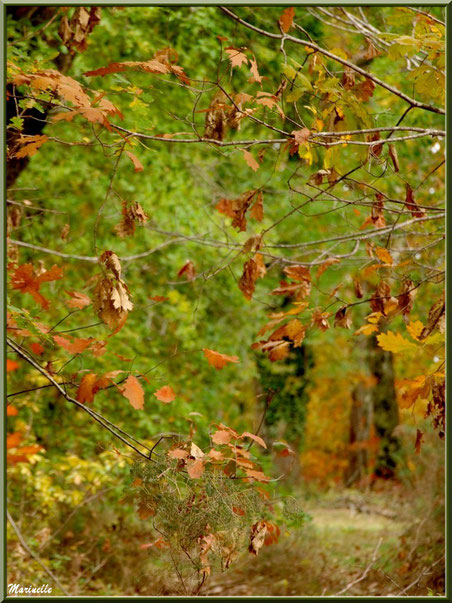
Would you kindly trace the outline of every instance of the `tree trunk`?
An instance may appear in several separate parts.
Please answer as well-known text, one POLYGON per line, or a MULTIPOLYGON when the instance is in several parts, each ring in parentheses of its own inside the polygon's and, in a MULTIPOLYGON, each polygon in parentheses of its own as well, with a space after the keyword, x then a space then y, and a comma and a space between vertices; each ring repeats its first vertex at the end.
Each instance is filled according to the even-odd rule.
POLYGON ((375 336, 369 338, 369 365, 376 382, 372 389, 373 413, 373 418, 376 434, 380 439, 380 446, 377 456, 374 472, 375 476, 387 479, 394 478, 397 463, 397 456, 400 446, 399 440, 394 434, 394 430, 399 423, 399 411, 396 396, 394 378, 393 355, 379 347, 375 336))
POLYGON ((366 476, 368 465, 368 451, 366 445, 370 437, 370 431, 373 418, 373 407, 372 390, 365 382, 361 382, 352 390, 352 405, 350 415, 350 430, 349 441, 350 445, 349 454, 349 464, 344 476, 344 483, 346 487, 350 487, 355 483, 359 482, 366 476))

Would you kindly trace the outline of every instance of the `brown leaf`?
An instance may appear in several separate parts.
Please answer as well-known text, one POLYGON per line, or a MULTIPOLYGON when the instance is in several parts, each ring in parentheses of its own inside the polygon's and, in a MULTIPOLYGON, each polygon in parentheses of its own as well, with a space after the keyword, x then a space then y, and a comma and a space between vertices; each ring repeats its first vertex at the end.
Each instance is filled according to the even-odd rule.
POLYGON ((255 219, 260 222, 262 221, 264 217, 263 198, 263 194, 261 190, 260 189, 257 193, 256 199, 250 211, 250 215, 255 219))
POLYGON ((389 155, 393 164, 394 170, 395 172, 399 172, 399 164, 397 151, 395 145, 391 144, 389 144, 389 155))
POLYGON ((133 408, 137 409, 144 409, 144 392, 142 387, 140 383, 137 378, 132 375, 130 375, 126 380, 120 390, 123 396, 127 398, 133 408))
POLYGON ((232 434, 229 431, 219 430, 212 435, 212 441, 216 444, 225 444, 229 443, 232 438, 232 434))
POLYGON ((364 101, 368 101, 373 95, 374 89, 375 89, 375 85, 373 81, 366 77, 364 81, 356 89, 356 94, 358 98, 364 101))
POLYGON ((247 299, 251 300, 255 289, 255 284, 258 278, 263 278, 266 272, 265 264, 263 263, 262 254, 257 254, 245 263, 243 273, 239 281, 238 286, 247 299))
POLYGON ((67 291, 68 295, 70 295, 71 299, 65 302, 67 306, 71 308, 82 309, 87 306, 91 304, 91 299, 85 294, 74 291, 67 291))
POLYGON ((129 293, 126 284, 121 280, 116 280, 109 277, 104 277, 98 274, 98 280, 93 292, 94 299, 93 303, 93 307, 102 321, 117 332, 125 323, 129 311, 133 309, 133 305, 129 298, 129 293))
POLYGON ((414 283, 410 279, 406 279, 403 283, 401 293, 397 296, 399 309, 403 315, 406 319, 410 313, 413 306, 414 300, 418 290, 414 287, 414 283))
POLYGON ((126 155, 129 157, 132 162, 133 163, 135 172, 139 172, 143 171, 144 168, 142 164, 136 156, 132 153, 128 151, 125 151, 126 155))
POLYGON ((342 307, 336 312, 335 316, 334 325, 335 327, 339 326, 348 329, 351 327, 352 321, 351 317, 350 312, 347 312, 347 307, 342 307))
POLYGON ((195 460, 194 462, 187 464, 187 471, 190 478, 195 479, 199 479, 202 475, 204 472, 204 463, 203 461, 199 459, 200 460, 195 460))
POLYGON ((255 57, 253 54, 253 59, 250 60, 250 70, 254 81, 261 84, 262 82, 262 78, 259 73, 258 68, 257 62, 255 57))
POLYGON ((338 258, 329 258, 323 262, 319 267, 317 271, 317 280, 322 275, 329 266, 340 263, 341 260, 338 258))
POLYGON ((38 150, 49 138, 45 135, 38 135, 34 136, 21 137, 20 142, 18 143, 22 145, 19 151, 17 151, 14 155, 16 159, 27 157, 31 157, 36 154, 38 150))
POLYGON ((243 153, 245 160, 248 165, 253 171, 257 171, 259 168, 259 164, 252 154, 248 151, 245 149, 241 149, 243 153))
POLYGON ((110 381, 103 378, 98 379, 97 374, 93 373, 87 373, 83 378, 80 384, 76 394, 76 399, 83 404, 90 403, 94 402, 94 396, 99 390, 108 386, 110 381))
POLYGON ((424 340, 432 333, 435 328, 439 329, 441 333, 444 333, 445 327, 445 295, 444 290, 438 301, 435 302, 430 309, 428 317, 427 324, 423 329, 419 337, 420 340, 424 340))
POLYGON ((267 526, 264 520, 257 522, 251 527, 249 545, 248 549, 250 553, 256 556, 264 544, 265 539, 267 532, 267 526))
POLYGON ((259 436, 249 432, 243 432, 241 436, 241 438, 247 437, 253 440, 257 443, 264 448, 268 448, 264 440, 259 436))
MULTIPOLYGON (((247 226, 246 217, 246 213, 250 206, 257 191, 255 189, 244 193, 237 198, 232 200, 226 199, 220 199, 216 205, 216 209, 221 213, 233 218, 232 226, 240 231, 245 231, 247 226)), ((253 211, 251 213, 253 216, 253 211)))
POLYGON ((155 392, 154 391, 154 396, 159 400, 167 404, 171 402, 175 399, 176 395, 174 391, 171 386, 167 385, 161 388, 155 392))
POLYGON ((168 451, 167 456, 170 458, 175 459, 179 459, 177 460, 188 458, 188 452, 185 450, 178 448, 171 450, 168 451))
POLYGON ((229 59, 231 63, 231 67, 240 67, 244 64, 248 64, 248 59, 244 53, 237 49, 232 47, 225 48, 225 51, 228 55, 229 59))
POLYGON ((304 127, 303 129, 297 130, 292 131, 291 133, 293 136, 296 144, 299 145, 303 144, 307 142, 311 133, 311 132, 308 128, 304 127))
POLYGON ((406 208, 410 211, 412 216, 416 218, 420 218, 425 217, 426 213, 424 209, 420 208, 414 198, 413 190, 410 185, 406 182, 406 197, 405 202, 406 208))
POLYGON ((191 260, 187 259, 185 263, 182 267, 177 274, 178 277, 185 275, 186 279, 190 281, 194 279, 196 275, 196 271, 193 263, 191 260))
POLYGON ((225 366, 229 363, 234 363, 241 362, 237 356, 229 356, 225 354, 221 353, 205 348, 203 348, 203 353, 209 364, 218 370, 222 369, 225 366))
POLYGON ((283 12, 279 20, 279 23, 281 28, 284 33, 287 33, 292 26, 294 17, 295 11, 294 7, 287 7, 283 12))

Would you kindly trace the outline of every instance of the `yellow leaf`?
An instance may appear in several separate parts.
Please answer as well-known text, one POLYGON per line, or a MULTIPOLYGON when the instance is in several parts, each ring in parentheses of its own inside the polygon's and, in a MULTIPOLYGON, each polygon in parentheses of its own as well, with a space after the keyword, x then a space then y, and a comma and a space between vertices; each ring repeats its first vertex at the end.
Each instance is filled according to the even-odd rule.
POLYGON ((366 317, 369 323, 373 324, 377 324, 382 316, 382 313, 377 311, 372 313, 366 317))
POLYGON ((368 325, 364 325, 353 334, 356 335, 362 334, 366 335, 370 335, 374 332, 378 331, 378 326, 373 324, 366 324, 368 325))
POLYGON ((383 333, 378 336, 377 337, 378 344, 383 350, 395 353, 412 349, 414 349, 418 346, 403 338, 399 333, 387 332, 388 333, 383 333))
POLYGON ((393 259, 389 251, 385 248, 379 247, 375 247, 375 252, 377 256, 383 263, 391 265, 393 264, 393 259))
POLYGON ((407 324, 407 330, 413 339, 418 340, 420 335, 423 330, 424 326, 422 322, 420 321, 415 321, 407 324))

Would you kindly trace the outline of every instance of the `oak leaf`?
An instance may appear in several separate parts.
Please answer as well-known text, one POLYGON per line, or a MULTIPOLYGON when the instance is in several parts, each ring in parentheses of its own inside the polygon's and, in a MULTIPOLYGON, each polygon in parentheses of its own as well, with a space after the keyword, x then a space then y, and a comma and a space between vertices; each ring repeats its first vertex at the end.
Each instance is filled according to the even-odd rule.
POLYGON ((229 356, 225 354, 221 353, 203 347, 203 353, 209 364, 218 370, 222 369, 225 366, 229 363, 234 363, 241 362, 237 356, 229 356))
POLYGON ((283 12, 279 20, 279 23, 281 28, 284 33, 287 33, 292 26, 295 13, 295 11, 294 7, 287 7, 283 12))

